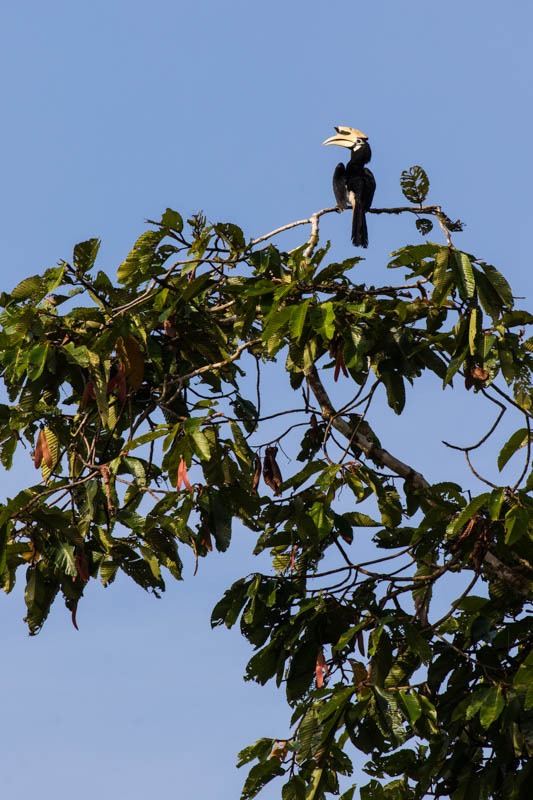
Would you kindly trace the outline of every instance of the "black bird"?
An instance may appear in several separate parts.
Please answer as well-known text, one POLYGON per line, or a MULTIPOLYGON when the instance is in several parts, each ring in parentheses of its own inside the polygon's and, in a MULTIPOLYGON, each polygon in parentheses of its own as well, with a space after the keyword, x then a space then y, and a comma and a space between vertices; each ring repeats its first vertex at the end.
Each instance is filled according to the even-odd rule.
POLYGON ((323 145, 337 145, 349 148, 351 152, 351 158, 346 166, 342 163, 337 164, 333 177, 333 188, 339 212, 347 208, 352 208, 352 243, 356 246, 360 246, 364 248, 368 247, 368 235, 365 214, 371 206, 376 186, 375 180, 371 171, 365 165, 371 160, 371 152, 367 136, 359 130, 343 126, 335 126, 336 134, 325 141, 323 145))

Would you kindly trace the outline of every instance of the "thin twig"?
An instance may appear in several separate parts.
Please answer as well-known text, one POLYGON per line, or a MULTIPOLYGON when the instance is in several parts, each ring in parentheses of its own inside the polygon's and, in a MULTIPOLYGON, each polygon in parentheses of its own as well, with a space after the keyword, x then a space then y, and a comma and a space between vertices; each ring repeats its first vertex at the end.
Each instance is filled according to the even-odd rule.
POLYGON ((525 416, 528 433, 527 436, 527 452, 526 461, 522 472, 517 482, 513 487, 512 492, 516 491, 523 480, 528 470, 529 465, 531 456, 531 428, 530 421, 528 415, 523 415, 525 416))
POLYGON ((476 449, 484 443, 496 429, 501 419, 506 411, 506 407, 501 404, 498 405, 502 405, 502 409, 495 422, 487 434, 477 443, 475 445, 464 447, 453 445, 443 440, 442 439, 442 443, 449 448, 461 451, 466 452, 476 449))

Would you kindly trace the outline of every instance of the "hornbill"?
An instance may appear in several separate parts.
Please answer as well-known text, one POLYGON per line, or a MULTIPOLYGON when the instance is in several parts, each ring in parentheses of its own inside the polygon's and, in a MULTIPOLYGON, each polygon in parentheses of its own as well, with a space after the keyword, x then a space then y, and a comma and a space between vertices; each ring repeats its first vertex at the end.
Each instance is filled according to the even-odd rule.
POLYGON ((337 164, 333 177, 333 188, 339 212, 347 208, 352 208, 352 243, 356 246, 368 247, 368 236, 365 213, 371 206, 376 186, 375 180, 371 171, 365 165, 371 160, 371 152, 367 136, 359 130, 343 126, 335 126, 337 134, 324 141, 323 145, 337 145, 349 148, 351 152, 351 158, 346 166, 342 163, 337 164))

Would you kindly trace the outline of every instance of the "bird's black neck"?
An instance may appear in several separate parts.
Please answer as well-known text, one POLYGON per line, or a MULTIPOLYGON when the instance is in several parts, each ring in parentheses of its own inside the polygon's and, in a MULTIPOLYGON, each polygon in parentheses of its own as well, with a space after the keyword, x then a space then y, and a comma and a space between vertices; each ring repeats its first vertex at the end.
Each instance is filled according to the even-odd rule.
POLYGON ((356 167, 362 167, 370 161, 371 157, 371 150, 369 144, 364 145, 356 150, 351 152, 350 165, 356 167))

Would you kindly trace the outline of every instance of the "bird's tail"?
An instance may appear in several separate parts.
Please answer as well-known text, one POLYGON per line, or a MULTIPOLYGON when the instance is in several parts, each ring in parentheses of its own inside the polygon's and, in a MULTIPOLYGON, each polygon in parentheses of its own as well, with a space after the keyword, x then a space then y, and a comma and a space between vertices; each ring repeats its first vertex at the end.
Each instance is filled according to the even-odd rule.
POLYGON ((353 200, 352 225, 352 242, 354 246, 360 246, 364 248, 368 248, 368 234, 365 214, 362 203, 358 200, 353 200))

